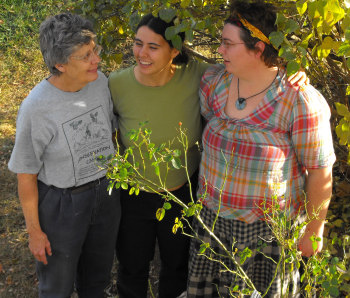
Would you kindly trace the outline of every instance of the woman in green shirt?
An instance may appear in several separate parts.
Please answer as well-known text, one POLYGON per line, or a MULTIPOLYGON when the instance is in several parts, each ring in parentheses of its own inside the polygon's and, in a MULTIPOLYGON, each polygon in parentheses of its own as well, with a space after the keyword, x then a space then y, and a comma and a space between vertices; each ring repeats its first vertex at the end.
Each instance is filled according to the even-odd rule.
MULTIPOLYGON (((156 146, 174 139, 173 147, 181 150, 182 146, 176 139, 179 122, 186 128, 189 143, 188 160, 188 169, 193 185, 197 185, 197 177, 196 172, 201 158, 196 143, 200 141, 202 129, 199 108, 198 88, 201 76, 209 65, 189 60, 185 52, 180 53, 165 37, 166 28, 175 24, 173 22, 167 23, 151 14, 143 17, 137 29, 133 49, 137 64, 129 68, 111 73, 109 83, 115 110, 119 117, 118 121, 119 135, 123 146, 127 147, 131 145, 127 133, 132 129, 138 129, 140 122, 148 121, 147 126, 152 132, 151 139, 156 146)), ((133 195, 129 196, 126 191, 122 197, 122 217, 117 248, 118 266, 118 294, 122 297, 147 297, 149 265, 154 255, 156 240, 158 241, 161 261, 161 265, 159 285, 159 297, 169 298, 177 297, 186 291, 189 238, 179 233, 174 235, 171 231, 175 218, 181 216, 181 208, 172 203, 172 208, 167 211, 163 220, 159 222, 156 218, 156 210, 163 206, 164 200, 158 195, 149 191, 141 191, 138 196, 133 195)), ((174 191, 174 195, 186 202, 190 202, 190 196, 185 169, 172 169, 167 174, 166 185, 168 189, 174 191)), ((146 165, 145 177, 157 183, 158 177, 154 174, 154 170, 149 161, 146 165)), ((166 168, 161 166, 160 170, 161 178, 165 175, 166 168)), ((136 155, 136 161, 142 163, 140 155, 136 155)))

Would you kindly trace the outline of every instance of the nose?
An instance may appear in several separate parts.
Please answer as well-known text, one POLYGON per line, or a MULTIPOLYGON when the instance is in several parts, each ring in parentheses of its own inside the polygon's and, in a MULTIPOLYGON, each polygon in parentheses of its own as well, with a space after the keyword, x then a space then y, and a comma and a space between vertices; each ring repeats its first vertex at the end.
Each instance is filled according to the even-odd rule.
POLYGON ((138 51, 139 56, 143 57, 147 56, 147 52, 148 54, 146 47, 145 46, 141 46, 139 49, 139 53, 138 51))
POLYGON ((101 60, 101 58, 99 54, 94 52, 92 54, 92 61, 93 65, 95 63, 99 63, 101 60))

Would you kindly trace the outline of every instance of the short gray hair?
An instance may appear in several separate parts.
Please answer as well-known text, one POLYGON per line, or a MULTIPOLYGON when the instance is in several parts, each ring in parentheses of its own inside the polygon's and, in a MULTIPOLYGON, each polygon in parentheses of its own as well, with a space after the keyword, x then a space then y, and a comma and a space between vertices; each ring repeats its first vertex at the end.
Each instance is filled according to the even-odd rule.
POLYGON ((62 73, 54 66, 57 64, 66 64, 70 55, 80 46, 87 44, 96 39, 96 36, 93 30, 93 26, 91 22, 81 17, 81 16, 69 13, 63 13, 47 18, 40 26, 39 32, 40 48, 45 62, 50 72, 54 75, 59 75, 62 73))

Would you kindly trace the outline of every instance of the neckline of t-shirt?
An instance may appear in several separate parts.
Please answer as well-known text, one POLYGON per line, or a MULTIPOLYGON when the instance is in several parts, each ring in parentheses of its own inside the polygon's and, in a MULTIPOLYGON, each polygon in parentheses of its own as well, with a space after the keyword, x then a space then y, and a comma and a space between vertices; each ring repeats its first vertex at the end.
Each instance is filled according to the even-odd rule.
POLYGON ((137 80, 135 75, 134 70, 137 65, 135 65, 130 68, 132 78, 136 84, 144 88, 147 88, 155 90, 155 89, 159 90, 163 88, 166 88, 174 83, 176 79, 179 75, 181 69, 181 65, 176 65, 175 72, 171 79, 168 82, 161 86, 148 86, 141 83, 137 80))
MULTIPOLYGON (((48 81, 48 80, 50 77, 50 76, 46 78, 45 81, 48 86, 56 92, 59 93, 72 96, 80 96, 86 94, 87 91, 88 93, 89 86, 91 82, 87 84, 81 89, 77 91, 73 92, 67 91, 62 90, 58 88, 48 81)), ((97 78, 95 81, 98 80, 97 78)))

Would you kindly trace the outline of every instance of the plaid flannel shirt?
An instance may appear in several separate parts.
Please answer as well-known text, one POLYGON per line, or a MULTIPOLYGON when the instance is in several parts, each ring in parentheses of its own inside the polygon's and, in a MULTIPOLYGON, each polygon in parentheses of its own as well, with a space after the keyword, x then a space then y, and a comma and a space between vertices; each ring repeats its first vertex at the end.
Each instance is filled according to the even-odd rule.
POLYGON ((203 76, 199 93, 201 104, 201 112, 207 121, 202 138, 203 151, 200 169, 198 196, 207 207, 219 213, 222 217, 239 220, 249 223, 265 218, 261 206, 270 206, 274 199, 292 218, 304 205, 305 199, 304 186, 305 188, 306 169, 317 169, 331 166, 335 160, 330 124, 330 109, 325 99, 316 89, 309 85, 298 90, 294 87, 285 83, 285 72, 281 69, 276 79, 255 111, 243 119, 230 118, 224 113, 229 88, 233 75, 226 72, 223 65, 216 65, 209 68, 203 76))

